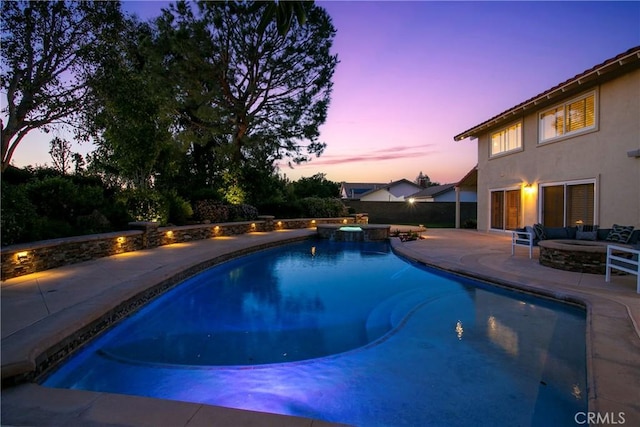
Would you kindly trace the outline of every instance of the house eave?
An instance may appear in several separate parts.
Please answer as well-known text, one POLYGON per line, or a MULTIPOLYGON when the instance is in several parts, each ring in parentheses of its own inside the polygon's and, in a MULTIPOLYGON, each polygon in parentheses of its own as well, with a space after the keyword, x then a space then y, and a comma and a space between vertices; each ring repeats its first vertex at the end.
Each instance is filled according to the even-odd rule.
POLYGON ((454 136, 454 141, 460 141, 467 138, 475 139, 481 134, 490 129, 521 117, 527 112, 545 107, 554 103, 559 99, 589 88, 623 73, 640 67, 640 45, 620 55, 590 69, 518 105, 474 127, 454 136))

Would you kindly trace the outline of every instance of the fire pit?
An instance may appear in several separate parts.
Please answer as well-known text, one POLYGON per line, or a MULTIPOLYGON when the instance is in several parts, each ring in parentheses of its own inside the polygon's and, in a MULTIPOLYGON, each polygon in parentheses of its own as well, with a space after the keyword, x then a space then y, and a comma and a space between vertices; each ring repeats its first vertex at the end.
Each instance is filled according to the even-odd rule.
POLYGON ((540 255, 539 260, 540 264, 553 268, 570 271, 597 274, 605 274, 606 264, 606 255, 607 245, 611 242, 601 241, 594 241, 562 239, 560 240, 544 240, 539 243, 540 251, 540 255))

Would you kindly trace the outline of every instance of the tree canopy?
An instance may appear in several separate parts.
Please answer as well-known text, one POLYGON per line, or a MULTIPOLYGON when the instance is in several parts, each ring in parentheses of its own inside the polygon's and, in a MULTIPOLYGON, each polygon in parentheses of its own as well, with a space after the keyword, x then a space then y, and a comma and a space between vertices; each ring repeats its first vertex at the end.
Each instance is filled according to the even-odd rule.
POLYGON ((251 13, 256 4, 229 2, 200 2, 198 11, 191 10, 190 4, 179 3, 164 14, 158 22, 159 46, 170 46, 162 58, 176 90, 175 96, 178 101, 178 134, 196 144, 214 146, 217 155, 224 163, 239 166, 252 160, 272 162, 287 157, 295 163, 308 160, 310 155, 319 155, 326 145, 318 141, 320 125, 325 121, 332 85, 331 80, 338 58, 330 53, 335 31, 326 12, 310 3, 305 4, 307 20, 305 26, 293 25, 285 35, 280 34, 275 22, 268 24, 263 32, 257 32, 256 28, 261 22, 262 13, 251 13))
POLYGON ((1 37, 2 49, 0 68, 0 83, 7 100, 3 110, 1 145, 2 171, 9 165, 15 149, 27 134, 34 129, 48 130, 52 126, 62 123, 72 123, 82 109, 88 94, 87 75, 91 73, 100 49, 116 32, 121 18, 119 2, 51 2, 3 1, 1 8, 1 37))
POLYGON ((262 2, 188 2, 171 4, 151 25, 130 22, 127 31, 105 56, 94 86, 100 100, 88 121, 96 125, 96 140, 100 155, 92 159, 119 169, 120 176, 131 178, 140 183, 153 181, 156 185, 171 184, 185 189, 212 186, 225 187, 257 196, 258 185, 246 181, 275 174, 276 162, 286 159, 291 163, 299 163, 321 154, 326 145, 319 140, 319 127, 326 119, 332 86, 332 77, 339 59, 330 52, 336 31, 325 11, 310 2, 300 2, 306 23, 290 19, 285 33, 275 20, 264 22, 272 5, 262 2), (262 23, 263 31, 255 30, 262 23))
MULTIPOLYGON (((65 235, 90 224, 121 226, 130 218, 183 222, 189 215, 191 202, 210 207, 222 202, 239 206, 246 202, 285 215, 314 215, 327 211, 323 203, 299 202, 298 198, 334 197, 336 186, 320 174, 302 181, 296 187, 279 174, 279 163, 301 164, 322 153, 326 144, 320 140, 319 127, 325 122, 338 58, 330 52, 336 32, 325 10, 308 1, 273 1, 179 2, 171 4, 156 18, 145 23, 121 13, 119 2, 86 2, 82 1, 24 2, 2 3, 2 87, 7 100, 2 117, 2 156, 3 182, 17 171, 9 164, 14 151, 26 134, 34 129, 46 130, 62 124, 74 126, 76 137, 95 143, 95 150, 85 157, 70 151, 69 142, 56 137, 49 146, 55 169, 33 169, 27 188, 16 183, 15 194, 8 190, 5 206, 19 208, 13 200, 28 199, 34 209, 14 209, 14 215, 6 216, 30 235, 28 230, 48 230, 55 221, 66 221, 65 235), (37 193, 47 188, 50 202, 74 199, 70 221, 41 208, 37 193), (100 183, 105 200, 91 205, 84 201, 99 198, 92 182, 86 194, 74 184, 94 179, 100 183), (43 217, 38 226, 24 222, 32 211, 43 217), (74 166, 76 175, 67 175, 74 166)), ((33 231, 32 237, 46 235, 33 231)))

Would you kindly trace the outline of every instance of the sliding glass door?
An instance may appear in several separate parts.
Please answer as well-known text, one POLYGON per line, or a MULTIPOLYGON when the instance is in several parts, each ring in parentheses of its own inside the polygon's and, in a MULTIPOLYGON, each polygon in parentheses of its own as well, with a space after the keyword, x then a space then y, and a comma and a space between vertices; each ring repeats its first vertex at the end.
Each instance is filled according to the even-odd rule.
POLYGON ((491 229, 504 230, 512 230, 522 227, 521 192, 519 188, 512 190, 499 190, 491 191, 490 205, 491 215, 491 229))
POLYGON ((584 182, 572 183, 571 182, 547 185, 543 185, 541 193, 542 200, 541 203, 542 208, 541 217, 542 223, 547 227, 553 227, 574 226, 579 224, 592 225, 596 222, 595 215, 595 182, 584 182))

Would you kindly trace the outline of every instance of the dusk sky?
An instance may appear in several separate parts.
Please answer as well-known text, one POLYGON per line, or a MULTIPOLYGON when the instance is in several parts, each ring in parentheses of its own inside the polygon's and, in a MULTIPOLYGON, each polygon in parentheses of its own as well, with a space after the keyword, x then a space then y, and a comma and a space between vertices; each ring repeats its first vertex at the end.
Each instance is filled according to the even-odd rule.
MULTIPOLYGON (((328 144, 323 156, 291 169, 283 164, 280 171, 293 180, 323 172, 331 181, 366 182, 387 182, 404 178, 414 180, 420 171, 441 183, 458 182, 477 162, 477 141, 453 141, 454 136, 515 105, 640 43, 640 2, 465 2, 317 1, 329 13, 337 30, 334 47, 339 58, 327 121, 321 128, 321 141, 328 144)), ((26 138, 16 150, 13 162, 17 166, 51 163, 47 145, 53 134, 41 136, 34 133, 26 138)), ((124 9, 146 19, 154 17, 167 2, 123 1, 124 9)), ((73 145, 72 151, 86 153, 92 147, 73 145)))

